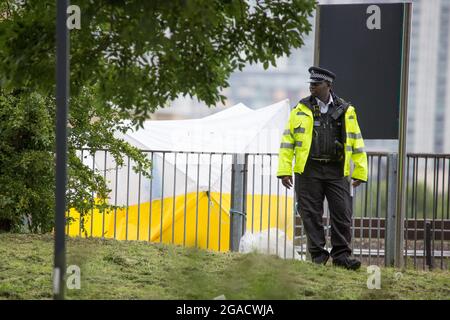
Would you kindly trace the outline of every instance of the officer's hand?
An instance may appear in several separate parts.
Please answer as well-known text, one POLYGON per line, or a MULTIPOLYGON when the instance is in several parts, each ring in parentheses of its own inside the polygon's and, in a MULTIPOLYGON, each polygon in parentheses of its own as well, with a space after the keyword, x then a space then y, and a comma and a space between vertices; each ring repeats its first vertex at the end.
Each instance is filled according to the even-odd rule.
POLYGON ((282 182, 283 186, 284 186, 288 189, 290 189, 292 186, 292 176, 283 176, 282 178, 282 182))
POLYGON ((360 180, 353 180, 352 182, 352 186, 356 188, 357 187, 363 182, 360 180))

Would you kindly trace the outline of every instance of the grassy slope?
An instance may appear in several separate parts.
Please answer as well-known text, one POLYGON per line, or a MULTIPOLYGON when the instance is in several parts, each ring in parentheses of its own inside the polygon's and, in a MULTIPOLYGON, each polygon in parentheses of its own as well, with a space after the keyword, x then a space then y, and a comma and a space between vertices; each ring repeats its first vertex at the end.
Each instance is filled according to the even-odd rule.
MULTIPOLYGON (((229 299, 450 299, 450 275, 449 271, 420 272, 409 270, 403 273, 403 278, 396 280, 394 269, 382 268, 381 290, 368 290, 366 284, 368 275, 365 266, 355 272, 327 266, 316 266, 306 262, 284 260, 271 256, 252 254, 245 255, 234 253, 217 253, 165 245, 150 244, 142 242, 122 242, 110 240, 90 239, 70 239, 67 243, 67 265, 75 264, 81 267, 81 290, 66 290, 69 299, 210 299, 223 294, 229 299)), ((51 299, 52 289, 51 277, 53 258, 53 240, 51 235, 32 235, 0 234, 0 299, 51 299)))

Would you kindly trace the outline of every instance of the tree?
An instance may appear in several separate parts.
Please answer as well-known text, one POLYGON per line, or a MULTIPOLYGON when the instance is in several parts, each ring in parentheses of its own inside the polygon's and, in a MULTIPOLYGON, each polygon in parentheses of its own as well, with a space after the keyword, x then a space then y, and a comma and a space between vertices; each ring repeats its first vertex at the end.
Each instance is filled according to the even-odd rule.
MULTIPOLYGON (((82 199, 93 190, 101 195, 105 192, 101 177, 90 174, 75 158, 75 149, 85 146, 93 148, 112 148, 115 158, 130 154, 143 172, 150 164, 139 151, 114 137, 113 131, 118 129, 124 131, 140 125, 155 110, 181 95, 195 96, 210 106, 226 98, 219 92, 230 84, 226 81, 234 70, 242 70, 246 63, 262 63, 266 69, 271 64, 275 67, 275 58, 290 54, 292 48, 300 48, 303 44, 303 35, 312 31, 308 20, 315 6, 314 0, 270 1, 217 0, 155 0, 149 1, 127 0, 79 0, 76 4, 81 8, 81 30, 71 30, 71 93, 73 98, 70 105, 69 171, 78 205, 85 203, 82 199)), ((53 122, 54 116, 55 20, 56 12, 54 0, 33 1, 5 0, 0 7, 0 82, 6 105, 24 108, 30 100, 41 106, 49 118, 45 128, 52 133, 46 146, 47 161, 53 161, 53 152, 47 148, 54 143, 53 122), (20 97, 12 93, 19 88, 20 97)), ((85 209, 93 204, 87 202, 85 209)), ((17 153, 24 149, 14 149, 17 153)))
MULTIPOLYGON (((110 102, 128 112, 132 118, 141 122, 152 112, 181 94, 194 96, 210 105, 225 99, 219 91, 228 86, 227 80, 232 72, 245 66, 245 62, 275 65, 275 59, 285 54, 289 56, 291 48, 299 48, 303 43, 303 35, 312 29, 308 20, 316 3, 312 0, 272 1, 258 1, 253 5, 241 0, 156 0, 148 1, 126 0, 101 0, 97 1, 81 0, 76 3, 81 8, 81 30, 71 30, 71 92, 76 94, 85 86, 94 85, 102 100, 110 102)), ((26 1, 10 10, 9 18, 0 25, 0 71, 2 85, 9 87, 26 87, 47 93, 54 93, 55 37, 55 1, 51 0, 26 1)))
MULTIPOLYGON (((22 90, 15 90, 10 93, 0 92, 0 222, 8 222, 4 229, 10 228, 16 231, 25 224, 31 232, 46 232, 52 230, 54 213, 54 152, 55 136, 54 132, 55 102, 53 98, 22 90)), ((115 130, 125 132, 129 126, 115 113, 104 112, 103 104, 99 104, 92 92, 85 88, 72 102, 72 112, 69 121, 71 126, 68 144, 68 181, 67 202, 69 208, 76 208, 83 216, 93 208, 104 210, 111 206, 101 201, 96 203, 91 194, 100 199, 106 199, 109 191, 101 174, 84 165, 77 151, 83 148, 94 150, 101 148, 107 148, 119 164, 123 164, 123 155, 128 156, 137 163, 137 168, 148 176, 150 163, 138 149, 121 140, 114 137, 115 130)))

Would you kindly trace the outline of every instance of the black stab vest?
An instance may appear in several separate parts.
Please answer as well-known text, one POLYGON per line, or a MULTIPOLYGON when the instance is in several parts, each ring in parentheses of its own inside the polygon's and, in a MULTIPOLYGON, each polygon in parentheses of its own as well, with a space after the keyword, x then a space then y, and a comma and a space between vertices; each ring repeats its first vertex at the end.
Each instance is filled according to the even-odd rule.
POLYGON ((331 117, 332 112, 336 109, 335 102, 329 106, 327 113, 322 114, 318 105, 315 102, 312 109, 314 118, 312 143, 310 151, 309 158, 316 159, 336 161, 342 160, 344 155, 342 136, 342 121, 344 121, 343 116, 335 120, 331 117))

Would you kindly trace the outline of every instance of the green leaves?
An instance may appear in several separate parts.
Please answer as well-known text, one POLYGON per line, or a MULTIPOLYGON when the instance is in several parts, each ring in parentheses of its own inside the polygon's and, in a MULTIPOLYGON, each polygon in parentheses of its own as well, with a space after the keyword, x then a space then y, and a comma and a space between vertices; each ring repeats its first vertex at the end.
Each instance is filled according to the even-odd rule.
MULTIPOLYGON (((316 6, 314 0, 248 2, 241 0, 136 1, 80 0, 76 3, 81 9, 81 30, 71 30, 71 92, 76 95, 86 86, 96 85, 99 99, 104 103, 110 102, 117 106, 130 117, 141 123, 154 111, 179 95, 192 95, 212 106, 221 99, 220 90, 228 86, 226 81, 234 70, 241 70, 246 63, 262 63, 266 69, 277 58, 290 53, 290 48, 299 48, 303 43, 303 36, 312 30, 307 18, 316 6)), ((3 84, 9 87, 27 87, 47 95, 54 93, 55 31, 55 8, 53 0, 43 0, 19 6, 13 11, 12 18, 0 21, 0 73, 3 84)))
POLYGON ((17 231, 22 225, 24 220, 28 221, 30 230, 35 231, 39 230, 44 231, 50 230, 53 222, 53 184, 53 156, 52 152, 54 140, 54 135, 52 129, 53 124, 51 113, 46 107, 49 101, 38 94, 27 94, 23 91, 17 91, 6 94, 1 90, 0 102, 0 218, 9 220, 17 231))
MULTIPOLYGON (((55 102, 53 98, 22 90, 8 91, 0 90, 0 220, 5 219, 11 222, 16 231, 22 229, 24 221, 27 221, 28 230, 34 232, 47 232, 52 230, 54 216, 54 154, 55 136, 54 132, 55 114, 55 102)), ((103 148, 109 149, 116 162, 121 162, 125 155, 135 162, 145 176, 149 176, 150 163, 138 149, 114 137, 114 130, 128 131, 134 124, 126 121, 122 116, 111 108, 100 103, 96 99, 92 88, 84 88, 77 97, 72 99, 69 120, 70 128, 68 138, 68 178, 67 207, 76 209, 84 215, 94 208, 103 209, 109 207, 102 202, 95 203, 91 195, 101 199, 106 199, 109 191, 101 174, 92 171, 90 167, 83 164, 76 152, 79 149, 88 147, 94 151, 103 148)))

